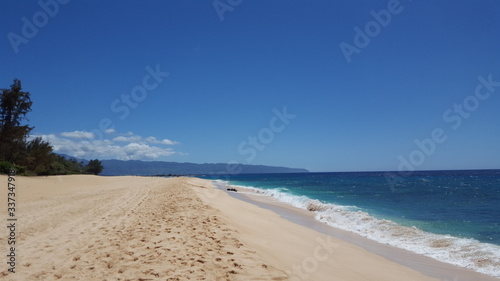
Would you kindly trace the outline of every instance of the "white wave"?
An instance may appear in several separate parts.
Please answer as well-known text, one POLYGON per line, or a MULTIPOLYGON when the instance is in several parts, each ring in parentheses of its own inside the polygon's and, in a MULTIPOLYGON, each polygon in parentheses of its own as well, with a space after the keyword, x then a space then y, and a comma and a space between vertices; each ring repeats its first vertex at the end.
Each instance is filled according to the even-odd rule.
MULTIPOLYGON (((354 206, 345 206, 322 202, 318 200, 283 192, 283 188, 271 189, 263 189, 249 186, 231 185, 241 191, 245 190, 249 193, 260 196, 270 196, 281 202, 286 203, 292 206, 314 212, 316 219, 333 227, 355 233, 380 243, 387 244, 430 257, 443 262, 467 268, 495 277, 500 277, 500 246, 480 242, 474 239, 461 238, 426 232, 414 226, 410 227, 401 226, 390 220, 376 218, 354 206)), ((229 182, 219 181, 220 187, 229 186, 229 182)))

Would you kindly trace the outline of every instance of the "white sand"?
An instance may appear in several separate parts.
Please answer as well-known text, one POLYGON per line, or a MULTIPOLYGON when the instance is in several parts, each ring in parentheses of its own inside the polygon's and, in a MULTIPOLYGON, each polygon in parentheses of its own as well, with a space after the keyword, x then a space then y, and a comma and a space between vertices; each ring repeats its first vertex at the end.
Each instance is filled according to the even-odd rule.
MULTIPOLYGON (((215 190, 209 181, 190 178, 170 178, 73 176, 42 177, 29 178, 17 176, 17 218, 16 273, 9 273, 6 254, 8 230, 4 227, 0 234, 0 247, 4 261, 0 262, 0 280, 316 280, 437 280, 426 276, 421 273, 372 253, 362 248, 283 219, 273 212, 231 197, 224 192, 215 190)), ((1 186, 0 219, 6 224, 6 176, 0 176, 1 186)))
MULTIPOLYGON (((17 257, 16 273, 8 273, 6 262, 1 262, 0 279, 5 280, 194 280, 285 280, 286 274, 263 261, 256 253, 240 242, 236 229, 229 227, 220 220, 220 212, 202 203, 185 183, 187 179, 175 179, 128 177, 64 176, 63 177, 29 178, 17 177, 18 216, 17 257)), ((0 240, 3 258, 7 245, 5 228, 3 228, 0 240)), ((0 204, 2 222, 6 221, 5 203, 0 204)), ((6 185, 6 177, 1 177, 1 183, 6 185)))

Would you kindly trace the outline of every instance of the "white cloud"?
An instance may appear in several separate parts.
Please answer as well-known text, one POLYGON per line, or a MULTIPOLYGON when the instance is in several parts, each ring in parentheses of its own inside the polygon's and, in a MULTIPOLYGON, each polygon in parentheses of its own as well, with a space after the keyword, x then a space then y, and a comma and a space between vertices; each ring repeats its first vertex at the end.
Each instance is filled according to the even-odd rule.
POLYGON ((127 142, 148 143, 155 144, 174 145, 179 143, 168 139, 159 140, 152 136, 144 138, 140 136, 134 135, 129 132, 126 136, 119 136, 114 138, 113 141, 122 142, 127 142))
POLYGON ((174 145, 179 143, 172 141, 168 139, 158 140, 154 137, 149 137, 144 139, 150 143, 157 144, 174 145))
POLYGON ((160 142, 163 144, 170 145, 174 145, 179 143, 177 142, 176 142, 166 139, 164 139, 160 142))
POLYGON ((91 139, 95 138, 95 136, 94 134, 90 132, 79 131, 75 131, 73 132, 65 132, 61 133, 61 136, 65 137, 74 138, 82 138, 91 139))
POLYGON ((76 157, 87 159, 97 158, 100 159, 139 160, 150 160, 168 156, 177 153, 171 148, 167 148, 156 146, 154 144, 173 144, 177 143, 166 139, 159 141, 153 137, 144 138, 131 133, 125 134, 128 136, 119 136, 112 139, 97 140, 92 133, 92 138, 84 138, 83 136, 90 136, 86 132, 77 131, 61 133, 59 137, 55 134, 39 135, 32 135, 31 138, 40 137, 44 140, 49 142, 53 147, 54 152, 70 155, 76 157))
POLYGON ((130 143, 124 147, 124 151, 126 154, 122 156, 127 160, 148 159, 155 159, 164 156, 168 156, 174 153, 171 149, 165 149, 144 144, 134 143, 130 143))
POLYGON ((106 128, 105 133, 110 134, 116 132, 115 129, 109 128, 111 129, 107 129, 106 128))
POLYGON ((113 141, 124 142, 137 142, 141 141, 142 138, 139 136, 127 136, 129 137, 122 136, 118 136, 113 139, 113 141))

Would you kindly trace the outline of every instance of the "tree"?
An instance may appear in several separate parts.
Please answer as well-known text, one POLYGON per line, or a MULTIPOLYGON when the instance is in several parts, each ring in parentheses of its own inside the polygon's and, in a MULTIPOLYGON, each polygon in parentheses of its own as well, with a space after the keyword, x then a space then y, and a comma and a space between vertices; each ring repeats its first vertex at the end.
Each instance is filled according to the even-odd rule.
POLYGON ((97 175, 102 172, 103 168, 101 161, 100 161, 97 159, 93 160, 90 160, 86 167, 86 173, 97 175))
POLYGON ((18 170, 24 170, 26 167, 26 172, 34 173, 40 175, 49 175, 54 156, 52 152, 52 147, 49 142, 44 141, 40 138, 35 138, 28 141, 28 137, 33 128, 23 122, 28 120, 26 116, 31 110, 32 102, 29 92, 22 91, 21 80, 15 79, 9 89, 2 89, 0 95, 0 162, 9 163, 18 170))
POLYGON ((52 147, 49 142, 43 141, 41 137, 37 137, 26 143, 26 157, 22 160, 21 164, 27 166, 28 169, 34 172, 38 175, 46 175, 50 174, 52 169, 51 165, 54 160, 55 156, 52 152, 52 147))
POLYGON ((22 91, 21 81, 15 78, 13 83, 9 89, 2 89, 0 93, 0 172, 7 172, 14 167, 19 173, 42 175, 69 174, 79 174, 84 172, 98 175, 103 169, 102 163, 96 159, 92 161, 85 167, 80 163, 73 159, 67 159, 52 152, 53 148, 48 142, 39 137, 29 139, 29 133, 35 128, 22 123, 29 120, 25 117, 31 110, 32 103, 29 92, 22 91))
POLYGON ((55 156, 51 164, 51 174, 58 175, 78 174, 82 174, 84 171, 84 166, 85 166, 83 162, 79 162, 75 159, 67 159, 64 157, 60 155, 54 154, 55 156))
POLYGON ((32 103, 29 92, 22 91, 21 81, 14 78, 14 82, 9 89, 2 89, 0 99, 0 160, 4 160, 13 163, 19 162, 26 155, 24 155, 26 143, 26 139, 33 128, 27 125, 21 125, 22 120, 28 120, 25 115, 31 111, 32 103))

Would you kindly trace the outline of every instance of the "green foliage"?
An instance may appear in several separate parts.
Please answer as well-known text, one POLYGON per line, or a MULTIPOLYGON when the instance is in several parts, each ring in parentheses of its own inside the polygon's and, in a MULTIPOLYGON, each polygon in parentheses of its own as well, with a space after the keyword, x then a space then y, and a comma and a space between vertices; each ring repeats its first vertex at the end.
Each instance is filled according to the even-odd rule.
POLYGON ((52 162, 51 165, 51 173, 54 174, 61 175, 78 174, 82 174, 84 171, 84 166, 83 162, 79 162, 74 159, 67 159, 62 156, 58 155, 55 155, 55 157, 52 162))
POLYGON ((103 168, 101 161, 100 161, 97 159, 93 160, 90 160, 88 164, 85 168, 86 173, 97 175, 102 172, 103 168))
POLYGON ((31 111, 31 107, 32 103, 29 92, 22 92, 21 81, 14 78, 14 82, 9 89, 2 89, 0 97, 0 160, 16 163, 26 155, 23 154, 26 143, 26 139, 33 128, 27 125, 21 125, 22 120, 27 120, 26 114, 31 111))
POLYGON ((0 172, 3 173, 8 174, 10 170, 14 168, 14 165, 8 162, 4 161, 0 161, 0 172))
POLYGON ((9 89, 2 89, 0 97, 0 160, 10 164, 18 170, 31 174, 30 172, 41 175, 45 175, 50 173, 50 164, 53 156, 52 152, 52 148, 49 143, 44 141, 40 138, 36 138, 32 140, 27 141, 29 134, 33 128, 28 125, 21 123, 28 120, 26 116, 31 110, 32 102, 29 92, 22 91, 21 81, 15 78, 13 83, 9 89))
POLYGON ((26 167, 17 165, 4 161, 0 161, 0 173, 8 174, 11 169, 12 169, 16 170, 16 173, 21 175, 25 173, 26 171, 26 167))
POLYGON ((39 137, 38 137, 28 142, 27 142, 25 151, 26 155, 22 162, 22 163, 28 167, 28 169, 34 172, 38 175, 49 175, 51 170, 51 164, 55 155, 52 152, 52 147, 49 142, 43 140, 39 137))
POLYGON ((39 137, 29 140, 29 135, 33 128, 21 122, 29 120, 25 117, 31 110, 32 102, 29 92, 22 91, 21 81, 15 78, 13 83, 9 89, 2 89, 0 93, 0 173, 8 173, 10 169, 15 168, 18 174, 31 175, 59 175, 88 173, 99 174, 103 168, 101 162, 97 160, 93 160, 86 166, 73 159, 67 159, 52 152, 53 149, 49 142, 45 141, 39 137))

